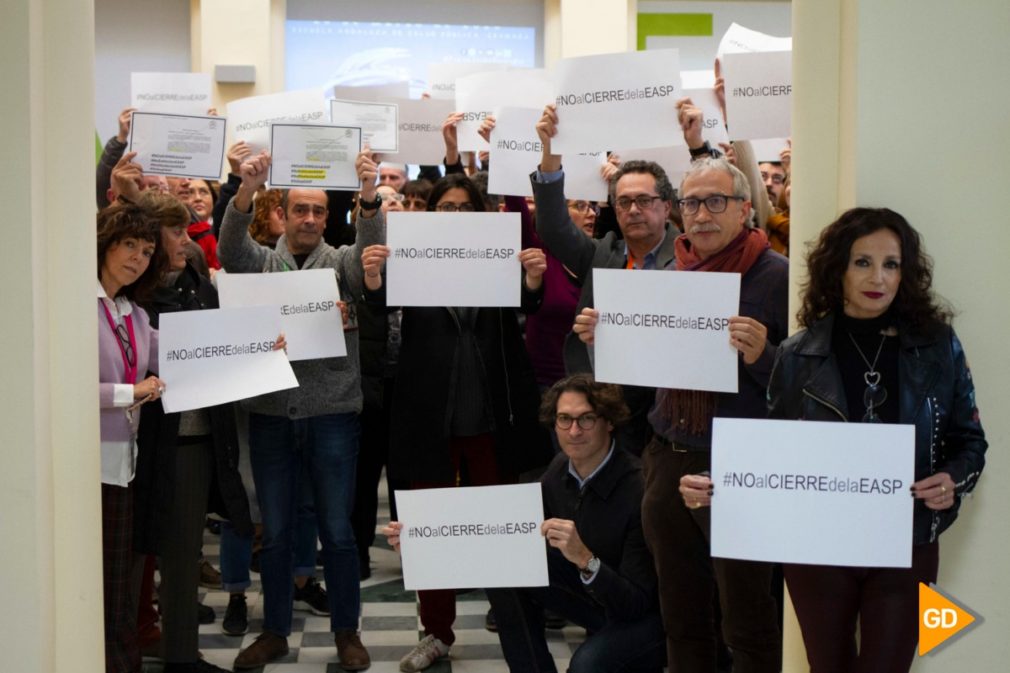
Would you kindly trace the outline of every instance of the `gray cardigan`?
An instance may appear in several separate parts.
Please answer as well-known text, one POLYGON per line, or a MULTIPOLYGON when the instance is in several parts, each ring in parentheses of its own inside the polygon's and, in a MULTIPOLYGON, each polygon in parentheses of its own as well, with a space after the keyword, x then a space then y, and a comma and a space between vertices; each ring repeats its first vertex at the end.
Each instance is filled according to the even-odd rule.
MULTIPOLYGON (((357 324, 352 308, 350 324, 345 334, 348 355, 344 358, 331 358, 301 361, 291 363, 299 384, 297 388, 270 393, 246 400, 242 405, 254 413, 297 419, 327 414, 360 412, 362 405, 357 324)), ((218 257, 226 271, 232 273, 266 273, 298 270, 298 266, 286 244, 285 236, 281 236, 274 249, 260 245, 253 240, 248 231, 253 214, 239 212, 231 201, 227 206, 218 241, 218 257)), ((364 218, 358 217, 355 245, 334 248, 323 241, 311 252, 302 269, 332 268, 335 272, 341 299, 353 307, 363 290, 363 272, 359 251, 370 245, 383 243, 386 237, 381 217, 364 218)))

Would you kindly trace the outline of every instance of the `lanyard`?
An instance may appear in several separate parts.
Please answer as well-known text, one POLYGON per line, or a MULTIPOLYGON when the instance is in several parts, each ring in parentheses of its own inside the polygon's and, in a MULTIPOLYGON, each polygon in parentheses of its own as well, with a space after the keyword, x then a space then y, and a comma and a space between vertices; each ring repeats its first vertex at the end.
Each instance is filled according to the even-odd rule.
POLYGON ((130 365, 126 352, 116 326, 115 322, 104 301, 103 300, 102 305, 105 312, 109 326, 116 338, 116 342, 120 350, 123 361, 125 373, 124 378, 126 383, 135 384, 137 376, 137 358, 138 354, 131 314, 123 317, 128 331, 129 344, 134 354, 134 364, 130 365))

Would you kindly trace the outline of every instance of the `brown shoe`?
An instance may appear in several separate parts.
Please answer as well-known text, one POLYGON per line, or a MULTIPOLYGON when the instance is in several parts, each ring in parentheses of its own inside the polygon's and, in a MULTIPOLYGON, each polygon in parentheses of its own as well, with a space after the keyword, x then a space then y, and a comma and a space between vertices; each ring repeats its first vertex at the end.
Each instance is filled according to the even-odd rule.
POLYGON ((287 639, 271 632, 264 631, 257 637, 253 643, 241 651, 236 658, 233 665, 234 669, 252 669, 261 667, 278 659, 288 654, 289 650, 287 639))
POLYGON ((353 629, 334 632, 334 641, 337 649, 340 667, 347 671, 358 671, 368 669, 370 665, 370 656, 362 643, 358 632, 353 629))
POLYGON ((208 561, 201 559, 199 562, 200 571, 199 582, 200 586, 211 589, 221 589, 222 585, 222 577, 220 571, 213 567, 208 561))

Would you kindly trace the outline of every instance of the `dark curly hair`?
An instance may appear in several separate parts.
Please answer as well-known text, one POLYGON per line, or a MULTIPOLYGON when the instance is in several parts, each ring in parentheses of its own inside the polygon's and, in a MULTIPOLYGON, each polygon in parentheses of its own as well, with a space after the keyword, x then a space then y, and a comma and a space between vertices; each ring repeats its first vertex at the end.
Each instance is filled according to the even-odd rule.
POLYGON ((849 263, 852 245, 858 239, 885 228, 891 231, 899 238, 901 257, 901 281, 890 310, 901 325, 915 333, 922 333, 933 327, 949 323, 953 314, 948 307, 936 299, 932 292, 932 259, 923 251, 920 235, 901 215, 887 208, 861 208, 849 209, 820 233, 819 240, 808 249, 807 262, 808 279, 803 287, 802 305, 796 316, 800 324, 808 328, 828 314, 843 309, 843 278, 849 263))
POLYGON ((598 416, 608 421, 615 427, 625 424, 630 418, 630 411, 624 400, 620 386, 613 384, 596 382, 588 373, 579 373, 558 381, 544 393, 541 403, 539 416, 542 423, 550 428, 554 428, 558 400, 563 393, 570 392, 582 394, 598 416))
POLYGON ((446 192, 456 188, 462 189, 467 192, 468 198, 473 207, 475 212, 486 212, 486 207, 484 198, 475 184, 463 173, 450 173, 436 182, 432 189, 428 199, 427 210, 434 211, 439 201, 446 192))
POLYGON ((671 202, 675 195, 674 189, 664 169, 657 162, 641 160, 630 160, 623 163, 618 170, 611 178, 609 184, 609 195, 611 202, 615 202, 617 182, 624 176, 628 174, 648 174, 653 176, 657 193, 662 201, 671 202))
POLYGON ((163 256, 161 253, 160 224, 150 209, 138 205, 116 203, 100 211, 97 215, 97 276, 101 281, 101 269, 109 249, 115 244, 128 238, 133 238, 155 244, 155 252, 143 274, 133 283, 120 289, 118 294, 139 302, 147 301, 157 286, 161 275, 159 260, 163 256))

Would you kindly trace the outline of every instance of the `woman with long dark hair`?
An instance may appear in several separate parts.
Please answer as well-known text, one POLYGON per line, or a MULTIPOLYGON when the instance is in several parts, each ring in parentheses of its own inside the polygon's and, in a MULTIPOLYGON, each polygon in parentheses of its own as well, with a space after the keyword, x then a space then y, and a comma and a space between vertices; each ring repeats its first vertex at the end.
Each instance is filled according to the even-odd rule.
POLYGON ((963 498, 972 491, 983 468, 987 445, 979 419, 972 380, 961 344, 951 326, 951 312, 932 296, 931 260, 922 250, 920 236, 899 213, 886 209, 855 208, 845 213, 824 230, 808 256, 808 278, 798 319, 804 330, 781 343, 769 387, 769 413, 772 418, 910 424, 915 426, 915 465, 912 567, 908 568, 868 568, 786 564, 784 570, 813 673, 858 671, 907 672, 913 661, 918 626, 918 584, 935 582, 938 569, 938 537, 955 519, 963 498), (861 633, 858 651, 855 638, 857 622, 861 633))

